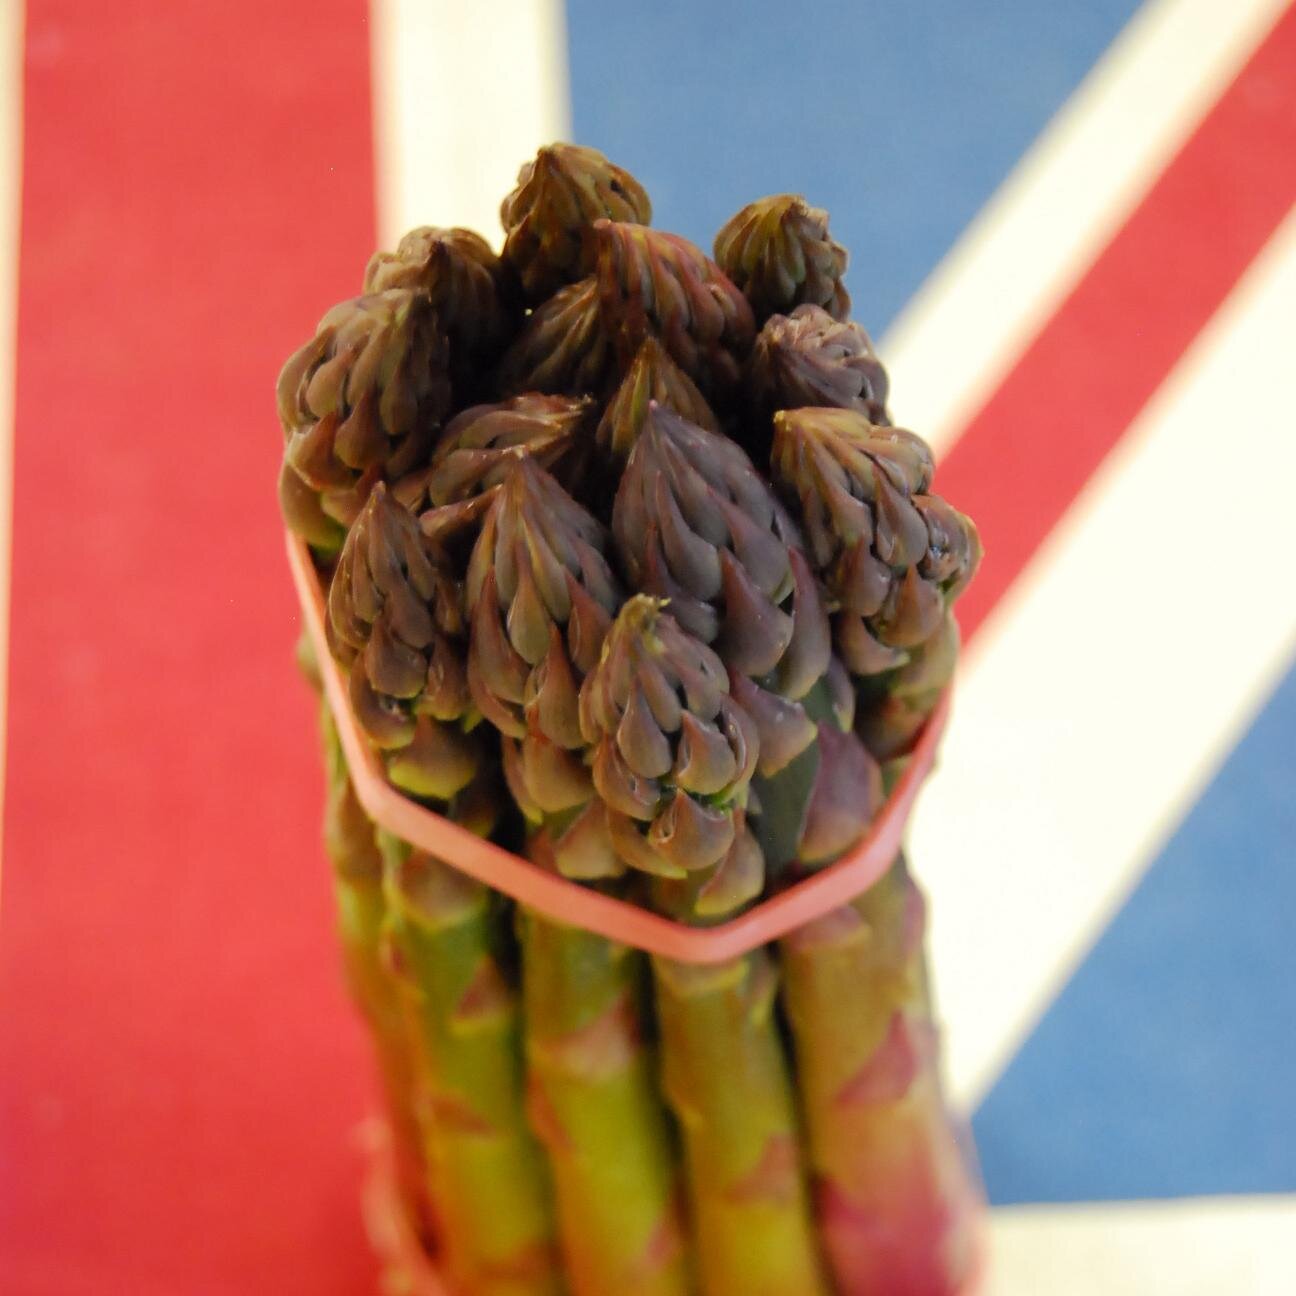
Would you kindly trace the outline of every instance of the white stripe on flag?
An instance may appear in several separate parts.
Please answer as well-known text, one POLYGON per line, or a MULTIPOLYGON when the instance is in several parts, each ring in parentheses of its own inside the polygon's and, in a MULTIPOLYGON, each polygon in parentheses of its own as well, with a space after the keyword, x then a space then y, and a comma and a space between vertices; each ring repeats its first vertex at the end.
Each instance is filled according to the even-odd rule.
POLYGON ((940 450, 947 448, 1141 198, 1284 10, 1289 0, 1157 0, 1141 9, 908 306, 878 348, 889 369, 896 415, 940 450))
POLYGON ((388 247, 407 229, 419 224, 461 225, 476 229, 498 247, 500 199, 513 188, 519 166, 541 145, 569 134, 569 117, 563 0, 371 0, 373 88, 379 236, 388 247))
POLYGON ((12 523, 13 434, 21 185, 24 5, 20 3, 0 4, 0 824, 3 820, 5 781, 9 617, 12 523))
POLYGON ((1289 1296, 1296 1291, 1296 1196, 1218 1198, 1014 1208, 992 1211, 992 1267, 984 1296, 1150 1296, 1289 1296))
POLYGON ((1295 209, 982 629, 968 653, 939 769, 920 801, 911 838, 915 868, 933 892, 933 969, 940 1012, 948 1024, 948 1066, 954 1095, 971 1106, 979 1101, 1271 691, 1296 649, 1296 607, 1270 557, 1290 551, 1291 483, 1296 480, 1296 442, 1290 416, 1291 342, 1296 336, 1296 214, 1295 209))

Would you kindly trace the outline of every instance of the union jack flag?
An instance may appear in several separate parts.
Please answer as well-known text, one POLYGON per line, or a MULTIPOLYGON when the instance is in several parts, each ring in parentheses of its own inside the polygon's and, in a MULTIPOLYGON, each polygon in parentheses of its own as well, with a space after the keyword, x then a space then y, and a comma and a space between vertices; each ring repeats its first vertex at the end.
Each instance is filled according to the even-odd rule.
POLYGON ((364 1041, 345 1000, 329 940, 329 895, 309 851, 319 817, 309 699, 286 668, 297 626, 272 493, 279 447, 270 394, 275 369, 329 302, 353 294, 368 251, 414 223, 469 223, 490 232, 519 162, 552 137, 595 145, 642 177, 660 223, 706 244, 729 212, 769 191, 803 191, 854 254, 848 285, 891 373, 894 415, 937 447, 939 490, 978 520, 989 555, 960 612, 967 647, 945 752, 910 833, 913 864, 932 897, 932 953, 951 1092, 971 1112, 992 1209, 994 1296, 1296 1293, 1296 580, 1292 536, 1296 475, 1296 6, 1285 0, 1103 0, 1066 6, 1015 3, 803 6, 783 0, 261 0, 0 0, 0 439, 12 432, 12 474, 0 468, 8 649, 0 964, 0 1290, 9 1296, 367 1291, 377 1280, 353 1201, 359 1156, 346 1137, 371 1103, 364 1041))

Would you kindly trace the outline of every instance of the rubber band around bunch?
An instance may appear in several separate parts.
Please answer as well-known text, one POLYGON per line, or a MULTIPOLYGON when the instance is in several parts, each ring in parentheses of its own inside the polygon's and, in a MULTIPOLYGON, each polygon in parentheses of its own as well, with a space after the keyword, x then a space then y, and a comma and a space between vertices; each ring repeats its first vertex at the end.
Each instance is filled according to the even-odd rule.
POLYGON ((402 794, 387 781, 379 756, 358 726, 341 672, 329 651, 325 635, 325 593, 305 542, 288 535, 288 554, 295 587, 359 802, 375 823, 407 842, 550 919, 581 928, 645 952, 692 964, 712 964, 735 958, 788 934, 861 895, 882 877, 895 858, 916 796, 931 768, 949 710, 948 690, 922 729, 903 772, 864 838, 845 856, 726 922, 703 928, 677 922, 548 871, 471 832, 402 794))

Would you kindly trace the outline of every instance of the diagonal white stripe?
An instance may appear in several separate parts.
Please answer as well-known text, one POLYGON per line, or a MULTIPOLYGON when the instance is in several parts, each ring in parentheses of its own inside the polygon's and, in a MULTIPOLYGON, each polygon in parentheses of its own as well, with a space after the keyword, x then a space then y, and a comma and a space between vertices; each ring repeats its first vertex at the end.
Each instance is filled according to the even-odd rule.
POLYGON ((372 54, 379 236, 390 247, 404 230, 422 224, 470 226, 498 247, 500 200, 513 188, 519 166, 541 145, 568 136, 569 119, 563 0, 371 0, 372 54))
POLYGON ((978 1101, 1256 712, 1296 651, 1296 600, 1282 588, 1281 555, 1290 551, 1291 483, 1296 480, 1296 433, 1290 405, 1291 344, 1296 335, 1296 215, 1295 209, 981 631, 965 664, 939 770, 920 800, 911 837, 915 865, 934 893, 932 942, 936 993, 948 1028, 948 1063, 954 1094, 971 1105, 978 1101))
POLYGON ((880 345, 892 380, 893 406, 905 424, 921 432, 939 450, 948 446, 1157 178, 1158 174, 1285 9, 1289 0, 1155 0, 1143 7, 929 279, 880 345))
POLYGON ((992 1267, 984 1296, 1139 1296, 1289 1296, 1296 1291, 1296 1196, 1275 1196, 1015 1208, 992 1211, 992 1267))
POLYGON ((24 5, 14 0, 0 6, 0 824, 3 820, 5 782, 10 573, 11 566, 13 431, 20 215, 24 5))

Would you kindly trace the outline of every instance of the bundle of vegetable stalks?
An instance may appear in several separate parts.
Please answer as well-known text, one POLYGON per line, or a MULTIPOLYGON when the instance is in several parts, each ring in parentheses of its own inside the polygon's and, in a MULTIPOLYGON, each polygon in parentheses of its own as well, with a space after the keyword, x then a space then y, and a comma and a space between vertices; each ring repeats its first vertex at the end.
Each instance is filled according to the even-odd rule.
MULTIPOLYGON (((974 526, 932 491, 933 458, 920 438, 890 422, 886 375, 863 328, 849 319, 845 250, 830 237, 826 213, 789 194, 748 204, 717 233, 712 259, 682 237, 652 229, 649 198, 635 179, 594 150, 561 144, 543 148, 502 203, 503 251, 466 229, 417 228, 368 263, 358 297, 333 307, 283 370, 277 392, 286 445, 278 491, 289 529, 309 545, 328 598, 328 638, 359 724, 401 793, 569 880, 686 924, 718 925, 840 858, 861 840, 951 678, 958 641, 950 610, 980 559, 974 526)), ((346 967, 381 1064, 405 1210, 459 1296, 936 1296, 965 1290, 974 1266, 975 1186, 941 1097, 934 1018, 924 971, 924 903, 901 858, 868 892, 775 945, 705 967, 653 957, 521 908, 365 818, 327 715, 328 825, 346 967)))

